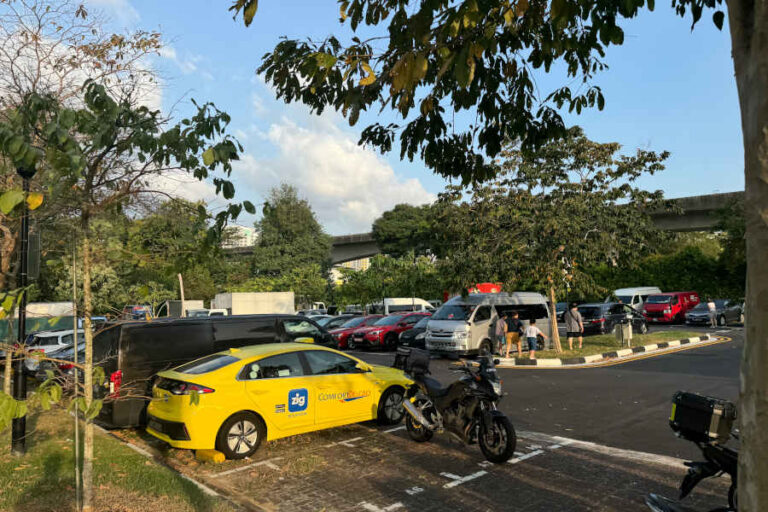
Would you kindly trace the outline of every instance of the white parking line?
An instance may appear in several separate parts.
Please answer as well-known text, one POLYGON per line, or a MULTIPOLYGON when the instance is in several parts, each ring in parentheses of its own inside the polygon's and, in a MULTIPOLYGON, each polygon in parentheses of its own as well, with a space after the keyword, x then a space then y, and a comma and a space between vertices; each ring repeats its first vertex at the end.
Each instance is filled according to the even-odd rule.
POLYGON ((398 502, 383 508, 381 508, 375 505, 371 504, 367 502, 362 502, 357 505, 370 512, 388 512, 396 510, 405 506, 402 503, 398 502))
POLYGON ((523 461, 544 453, 544 450, 538 450, 534 451, 509 460, 508 463, 511 464, 516 464, 523 461))
POLYGON ((275 464, 272 462, 274 461, 282 459, 282 457, 277 457, 272 459, 262 461, 244 466, 243 466, 219 473, 209 475, 214 478, 216 478, 224 476, 249 469, 257 467, 262 466, 275 470, 281 469, 275 464))
POLYGON ((454 481, 448 483, 443 486, 445 488, 452 488, 462 484, 480 477, 488 473, 485 471, 480 471, 463 477, 450 473, 442 472, 441 475, 454 481))
POLYGON ((386 430, 383 431, 386 433, 390 433, 406 429, 406 426, 402 425, 400 426, 386 430))
POLYGON ((347 446, 345 447, 353 448, 356 446, 351 443, 353 443, 362 439, 364 438, 360 437, 355 437, 355 438, 328 444, 323 446, 327 448, 332 447, 338 445, 347 446))

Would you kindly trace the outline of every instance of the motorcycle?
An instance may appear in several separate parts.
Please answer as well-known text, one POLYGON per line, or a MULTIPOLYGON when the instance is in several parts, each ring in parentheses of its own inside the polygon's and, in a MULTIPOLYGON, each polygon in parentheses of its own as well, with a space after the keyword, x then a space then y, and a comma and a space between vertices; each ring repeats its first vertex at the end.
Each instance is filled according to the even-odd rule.
MULTIPOLYGON (((738 439, 738 433, 732 430, 732 425, 735 419, 735 407, 732 403, 719 399, 697 395, 692 393, 677 392, 673 400, 673 408, 670 420, 670 426, 679 437, 695 443, 701 451, 705 460, 700 462, 686 462, 685 465, 689 468, 681 484, 679 500, 685 499, 702 480, 727 474, 732 479, 728 494, 728 507, 715 508, 710 512, 736 512, 738 508, 737 483, 738 451, 723 445, 731 438, 738 439), (705 410, 709 414, 702 414, 705 410)), ((645 501, 647 506, 654 512, 691 512, 691 510, 668 498, 655 494, 650 494, 645 501)))
POLYGON ((430 441, 434 434, 448 432, 465 444, 479 444, 482 452, 487 460, 494 463, 504 463, 512 457, 516 446, 516 433, 510 420, 496 408, 502 394, 502 384, 494 366, 499 362, 486 352, 481 353, 476 367, 463 360, 455 370, 463 375, 458 380, 444 388, 438 380, 429 377, 429 352, 418 349, 402 347, 397 350, 395 366, 404 370, 414 382, 406 392, 403 404, 406 411, 406 426, 409 436, 416 442, 430 441))

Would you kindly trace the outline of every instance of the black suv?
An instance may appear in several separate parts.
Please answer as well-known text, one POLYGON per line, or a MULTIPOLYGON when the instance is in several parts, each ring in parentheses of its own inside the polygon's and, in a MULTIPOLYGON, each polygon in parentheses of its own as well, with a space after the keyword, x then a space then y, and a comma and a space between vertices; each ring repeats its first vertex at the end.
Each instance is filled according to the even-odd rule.
POLYGON ((648 332, 647 322, 643 315, 638 312, 630 306, 622 303, 608 302, 610 303, 594 303, 582 304, 578 306, 578 310, 582 316, 585 334, 604 334, 612 332, 615 325, 628 321, 632 322, 633 332, 643 334, 648 332))

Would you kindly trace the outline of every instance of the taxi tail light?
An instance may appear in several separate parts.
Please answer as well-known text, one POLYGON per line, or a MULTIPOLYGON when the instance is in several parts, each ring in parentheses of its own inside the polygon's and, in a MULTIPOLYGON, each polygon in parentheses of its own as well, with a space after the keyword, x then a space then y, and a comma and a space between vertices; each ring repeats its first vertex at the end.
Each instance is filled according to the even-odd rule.
POLYGON ((122 370, 118 370, 110 374, 109 381, 109 391, 110 389, 109 397, 114 398, 119 395, 120 389, 122 382, 122 370))
POLYGON ((175 395, 188 395, 196 391, 199 394, 209 394, 214 392, 214 389, 196 384, 179 381, 174 381, 169 383, 168 382, 166 389, 175 395))

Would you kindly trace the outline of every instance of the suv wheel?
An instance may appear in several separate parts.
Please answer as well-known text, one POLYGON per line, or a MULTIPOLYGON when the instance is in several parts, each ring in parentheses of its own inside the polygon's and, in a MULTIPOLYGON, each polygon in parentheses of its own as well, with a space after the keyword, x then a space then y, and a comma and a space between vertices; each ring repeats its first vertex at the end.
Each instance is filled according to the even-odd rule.
POLYGON ((349 337, 347 343, 347 348, 350 350, 355 350, 357 347, 355 342, 352 337, 349 337))
POLYGON ((385 350, 395 350, 397 346, 397 340, 398 338, 396 334, 389 334, 385 339, 385 350))
POLYGON ((724 315, 721 315, 718 319, 718 325, 721 326, 726 326, 727 324, 726 319, 724 315))

